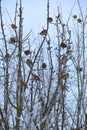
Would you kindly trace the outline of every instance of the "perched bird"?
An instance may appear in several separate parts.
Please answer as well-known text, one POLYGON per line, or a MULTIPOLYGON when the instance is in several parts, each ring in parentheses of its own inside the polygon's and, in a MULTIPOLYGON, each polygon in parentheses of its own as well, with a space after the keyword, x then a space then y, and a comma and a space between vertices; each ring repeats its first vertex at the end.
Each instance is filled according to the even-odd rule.
POLYGON ((66 64, 67 60, 67 56, 65 55, 63 55, 62 59, 62 63, 65 64, 66 64))
POLYGON ((77 20, 78 23, 81 23, 82 21, 79 17, 77 20))
POLYGON ((30 50, 26 50, 25 49, 24 54, 27 55, 31 54, 31 51, 30 50))
POLYGON ((62 48, 66 48, 68 46, 63 42, 62 41, 60 45, 62 48))
POLYGON ((59 87, 59 89, 64 91, 68 89, 67 88, 65 85, 60 84, 59 87))
POLYGON ((42 37, 43 36, 47 34, 47 30, 45 29, 43 30, 39 33, 42 37))
POLYGON ((34 74, 33 75, 33 79, 36 81, 40 81, 40 77, 38 75, 34 74))
POLYGON ((77 15, 73 15, 73 18, 76 19, 77 19, 77 15))
POLYGON ((11 24, 12 29, 16 29, 18 27, 14 24, 11 24))
POLYGON ((28 60, 27 58, 26 63, 29 67, 32 67, 33 64, 31 60, 29 58, 28 60))
POLYGON ((5 59, 9 59, 11 56, 8 52, 5 56, 5 59))
POLYGON ((16 42, 16 38, 15 37, 11 37, 9 41, 11 43, 15 43, 16 42))
POLYGON ((62 74, 61 79, 66 80, 68 80, 66 79, 70 76, 69 75, 68 73, 63 75, 62 74))
POLYGON ((45 69, 46 68, 46 64, 44 63, 42 63, 42 68, 45 69))
POLYGON ((48 17, 47 20, 50 24, 51 23, 53 22, 53 18, 52 17, 48 17))

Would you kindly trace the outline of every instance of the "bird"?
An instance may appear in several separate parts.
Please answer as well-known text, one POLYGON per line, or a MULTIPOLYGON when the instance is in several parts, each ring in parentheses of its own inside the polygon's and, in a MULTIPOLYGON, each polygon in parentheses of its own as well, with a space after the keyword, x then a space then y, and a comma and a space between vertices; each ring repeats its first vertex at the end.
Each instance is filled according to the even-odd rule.
POLYGON ((48 17, 47 20, 50 24, 51 23, 53 22, 53 18, 52 17, 48 17))
POLYGON ((16 42, 16 38, 15 37, 11 37, 9 41, 11 43, 15 43, 16 42))
POLYGON ((30 50, 26 50, 25 49, 24 54, 27 55, 31 54, 31 51, 30 50))
POLYGON ((68 73, 63 75, 62 74, 61 79, 66 80, 68 80, 66 79, 70 76, 69 75, 68 73))
POLYGON ((32 67, 33 63, 32 64, 32 60, 28 59, 27 58, 26 63, 29 67, 32 67))
POLYGON ((8 52, 5 56, 5 59, 9 59, 11 56, 8 52))
POLYGON ((42 63, 42 68, 45 69, 46 68, 46 64, 44 63, 42 63))
POLYGON ((60 84, 59 87, 60 90, 65 90, 63 91, 67 90, 67 87, 64 85, 60 84))
POLYGON ((60 45, 62 48, 66 48, 68 46, 63 42, 62 41, 60 45))
POLYGON ((67 61, 67 56, 65 55, 64 54, 62 58, 62 62, 64 65, 67 61))
POLYGON ((76 19, 77 19, 77 15, 73 15, 73 18, 76 19))
POLYGON ((42 37, 43 36, 47 34, 47 30, 45 29, 43 30, 39 33, 42 37))
POLYGON ((12 29, 16 29, 18 27, 14 24, 11 24, 12 29))
POLYGON ((40 81, 40 77, 38 75, 34 74, 33 75, 33 79, 36 81, 40 81))
POLYGON ((81 23, 82 21, 79 17, 77 20, 78 23, 81 23))

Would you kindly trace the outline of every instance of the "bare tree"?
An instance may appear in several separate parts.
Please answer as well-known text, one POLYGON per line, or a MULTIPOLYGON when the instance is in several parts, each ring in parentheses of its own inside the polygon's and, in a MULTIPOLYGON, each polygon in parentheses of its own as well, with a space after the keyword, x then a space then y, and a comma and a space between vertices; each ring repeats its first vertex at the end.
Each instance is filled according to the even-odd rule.
POLYGON ((31 39, 32 31, 28 32, 24 38, 23 31, 23 11, 22 0, 16 2, 14 21, 10 24, 10 28, 13 34, 9 37, 6 33, 3 19, 3 15, 1 5, 1 0, 0 3, 0 9, 1 31, 0 35, 1 39, 0 40, 1 44, 0 49, 0 89, 1 93, 0 118, 0 128, 4 130, 12 130, 10 129, 17 130, 50 130, 48 129, 57 130, 67 130, 69 129, 74 130, 78 130, 82 129, 86 130, 87 125, 86 94, 86 82, 87 84, 86 75, 86 21, 87 17, 83 15, 83 13, 80 4, 77 0, 80 13, 80 16, 75 15, 71 18, 73 22, 72 27, 69 28, 69 22, 65 24, 59 6, 55 20, 50 15, 49 7, 50 5, 49 0, 47 0, 47 22, 46 27, 43 27, 38 36, 42 38, 39 42, 38 46, 31 46, 32 42, 31 39), (53 29, 55 33, 51 33, 51 29, 53 29))

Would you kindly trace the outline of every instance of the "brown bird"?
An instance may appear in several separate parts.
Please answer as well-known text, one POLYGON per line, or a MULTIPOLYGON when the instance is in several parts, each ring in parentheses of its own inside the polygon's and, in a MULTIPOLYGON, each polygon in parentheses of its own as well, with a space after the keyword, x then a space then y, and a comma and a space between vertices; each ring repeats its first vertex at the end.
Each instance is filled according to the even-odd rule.
POLYGON ((39 34, 43 36, 47 34, 47 30, 45 29, 43 30, 39 33, 39 34))
POLYGON ((15 37, 11 37, 9 41, 11 43, 15 43, 16 42, 16 38, 15 37))
POLYGON ((50 24, 51 23, 53 22, 53 18, 52 17, 48 17, 47 20, 50 24))
POLYGON ((66 80, 68 80, 66 79, 70 76, 69 75, 68 73, 63 75, 62 74, 61 79, 66 80))
POLYGON ((31 60, 29 58, 28 60, 27 58, 26 63, 29 67, 32 67, 33 64, 31 60))
POLYGON ((11 56, 8 52, 5 56, 5 59, 9 59, 11 56))
POLYGON ((62 58, 62 62, 64 65, 67 61, 67 56, 65 54, 62 58))
POLYGON ((33 79, 37 81, 40 81, 40 79, 38 75, 34 74, 33 75, 33 79))
POLYGON ((60 90, 65 90, 63 91, 67 90, 67 87, 64 85, 60 84, 59 87, 60 90))
POLYGON ((81 23, 82 21, 79 17, 77 20, 78 23, 81 23))
POLYGON ((66 48, 68 46, 63 42, 62 41, 60 45, 62 48, 66 48))
POLYGON ((14 24, 11 24, 12 29, 16 29, 18 27, 14 24))
POLYGON ((73 15, 73 18, 76 19, 77 19, 77 15, 73 15))
POLYGON ((24 54, 27 55, 31 54, 31 51, 30 50, 26 50, 25 49, 24 54))
POLYGON ((43 70, 44 69, 46 68, 46 64, 44 62, 42 65, 43 70))

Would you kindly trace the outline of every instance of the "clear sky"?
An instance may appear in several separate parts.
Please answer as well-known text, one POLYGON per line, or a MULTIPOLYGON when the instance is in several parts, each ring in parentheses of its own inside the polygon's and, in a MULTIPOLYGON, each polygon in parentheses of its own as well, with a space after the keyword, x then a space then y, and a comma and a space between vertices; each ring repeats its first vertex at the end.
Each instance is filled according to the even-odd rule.
MULTIPOLYGON (((28 29, 31 30, 31 29, 35 32, 39 32, 37 31, 41 30, 42 26, 45 26, 46 24, 46 4, 47 0, 21 0, 23 1, 23 5, 24 9, 23 8, 24 22, 25 31, 26 33, 28 29)), ((72 8, 76 0, 50 0, 50 17, 51 15, 54 19, 57 14, 57 7, 60 6, 62 10, 63 16, 65 18, 68 16, 71 11, 72 8)), ((14 14, 15 4, 16 0, 2 0, 2 5, 4 12, 5 18, 7 23, 12 22, 8 20, 11 20, 9 19, 7 14, 5 10, 6 7, 10 15, 13 20, 14 14)), ((83 9, 86 8, 87 2, 87 0, 80 0, 81 6, 83 9)), ((77 12, 77 7, 76 9, 77 3, 76 5, 75 3, 74 12, 77 12)))

